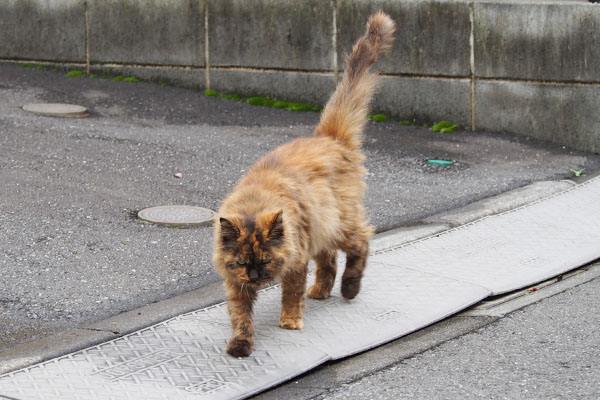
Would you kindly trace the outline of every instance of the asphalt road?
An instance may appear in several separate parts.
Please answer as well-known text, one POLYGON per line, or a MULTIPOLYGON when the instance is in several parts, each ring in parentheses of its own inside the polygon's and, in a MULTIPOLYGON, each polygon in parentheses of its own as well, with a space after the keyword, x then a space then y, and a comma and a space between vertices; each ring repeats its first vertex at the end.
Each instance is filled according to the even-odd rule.
MULTIPOLYGON (((149 206, 172 204, 197 205, 214 209, 248 167, 266 151, 293 138, 309 135, 318 118, 318 113, 296 113, 209 97, 197 92, 147 83, 116 82, 110 79, 66 78, 63 72, 50 72, 0 64, 0 274, 0 353, 13 345, 101 319, 217 282, 219 278, 210 266, 211 228, 177 229, 141 224, 135 217, 136 211, 149 206), (20 107, 31 102, 64 102, 84 105, 92 111, 89 119, 57 119, 27 113, 20 107), (183 173, 183 179, 174 178, 173 173, 183 173)), ((415 224, 425 217, 540 180, 554 180, 573 176, 571 169, 584 169, 587 173, 600 169, 600 156, 522 138, 478 132, 433 133, 427 128, 370 122, 367 128, 365 143, 369 188, 365 202, 372 222, 381 231, 398 226, 415 224), (455 166, 445 168, 426 164, 432 158, 454 160, 455 166)))
POLYGON ((444 343, 387 368, 350 383, 331 388, 322 394, 311 398, 320 400, 357 399, 469 399, 474 398, 499 399, 600 399, 600 343, 598 339, 598 327, 600 323, 600 314, 596 312, 600 289, 600 279, 596 279, 513 313, 485 327, 444 343))

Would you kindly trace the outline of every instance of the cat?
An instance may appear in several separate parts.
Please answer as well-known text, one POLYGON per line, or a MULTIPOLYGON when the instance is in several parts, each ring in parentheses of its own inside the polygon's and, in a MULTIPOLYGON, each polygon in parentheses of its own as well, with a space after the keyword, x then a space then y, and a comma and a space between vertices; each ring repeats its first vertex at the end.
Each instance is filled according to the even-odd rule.
POLYGON ((367 222, 362 200, 366 188, 361 139, 369 105, 377 82, 377 74, 369 70, 379 54, 391 47, 396 26, 389 16, 380 11, 369 17, 366 33, 356 42, 350 55, 346 57, 346 66, 343 77, 323 110, 314 136, 294 140, 269 152, 254 165, 223 201, 214 224, 213 265, 224 279, 228 308, 234 334, 226 346, 226 352, 235 357, 245 357, 251 354, 254 342, 253 305, 259 288, 276 279, 281 281, 282 293, 279 327, 287 329, 302 329, 308 260, 314 259, 316 263, 315 282, 307 291, 307 296, 314 299, 328 299, 335 279, 337 266, 336 256, 338 248, 348 254, 340 291, 345 299, 353 299, 358 293, 368 253, 368 242, 375 229, 367 222))

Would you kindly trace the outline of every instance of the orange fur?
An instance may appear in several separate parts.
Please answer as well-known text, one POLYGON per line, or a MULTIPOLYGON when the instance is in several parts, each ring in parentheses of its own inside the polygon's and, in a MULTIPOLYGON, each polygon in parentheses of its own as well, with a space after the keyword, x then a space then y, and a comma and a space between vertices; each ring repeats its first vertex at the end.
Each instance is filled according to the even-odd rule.
POLYGON ((373 231, 366 218, 362 202, 365 189, 363 159, 360 144, 369 102, 375 87, 377 75, 369 70, 380 52, 388 48, 393 40, 394 22, 380 11, 369 18, 366 34, 358 40, 348 58, 344 76, 325 108, 313 137, 299 139, 276 148, 257 162, 223 202, 215 225, 213 262, 218 272, 224 277, 229 311, 234 333, 225 351, 234 356, 247 356, 251 353, 254 340, 254 330, 252 320, 252 307, 259 288, 274 279, 280 280, 282 285, 282 306, 279 326, 288 329, 301 329, 303 325, 304 296, 308 261, 313 258, 317 264, 315 284, 306 292, 309 297, 320 299, 328 298, 336 275, 336 253, 339 248, 347 253, 346 267, 342 279, 342 295, 349 300, 358 294, 368 252, 368 241, 373 231))

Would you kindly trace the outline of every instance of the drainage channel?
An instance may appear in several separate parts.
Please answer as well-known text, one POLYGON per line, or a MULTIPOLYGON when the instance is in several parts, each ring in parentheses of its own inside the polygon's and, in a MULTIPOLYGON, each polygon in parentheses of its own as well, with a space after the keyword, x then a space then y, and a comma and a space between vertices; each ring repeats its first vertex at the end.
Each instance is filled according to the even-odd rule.
MULTIPOLYGON (((468 308, 486 298, 537 285, 600 258, 600 243, 596 229, 600 224, 600 178, 596 178, 557 195, 515 210, 483 219, 410 244, 386 250, 371 256, 360 295, 350 302, 340 297, 339 279, 330 298, 322 301, 307 299, 304 328, 298 332, 278 328, 281 292, 279 284, 260 291, 255 308, 255 350, 249 358, 239 359, 228 356, 224 350, 231 333, 226 303, 191 312, 111 341, 20 370, 0 376, 0 396, 21 399, 233 399, 245 398, 274 386, 330 360, 340 359, 375 347, 425 327, 468 308)), ((562 283, 557 282, 531 294, 542 293, 562 283)), ((575 274, 567 282, 582 276, 575 274)))
POLYGON ((595 279, 600 278, 600 262, 596 261, 590 264, 572 271, 562 274, 524 289, 517 290, 503 295, 496 296, 486 299, 475 305, 471 308, 459 314, 462 316, 485 316, 500 317, 557 294, 595 279))

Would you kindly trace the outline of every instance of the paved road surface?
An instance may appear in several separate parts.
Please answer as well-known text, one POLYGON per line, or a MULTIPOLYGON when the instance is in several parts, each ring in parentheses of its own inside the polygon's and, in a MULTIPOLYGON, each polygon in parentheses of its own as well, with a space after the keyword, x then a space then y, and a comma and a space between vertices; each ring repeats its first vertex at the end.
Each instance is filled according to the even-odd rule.
MULTIPOLYGON (((144 207, 171 204, 197 205, 214 209, 248 167, 266 151, 294 138, 310 134, 318 118, 318 113, 296 113, 208 97, 197 92, 147 83, 116 82, 108 79, 68 78, 62 73, 32 70, 8 64, 0 65, 0 260, 0 355, 14 345, 73 328, 220 282, 210 264, 211 228, 175 229, 140 224, 133 215, 144 207), (56 119, 27 113, 20 107, 30 102, 64 102, 84 105, 92 111, 89 119, 56 119), (183 173, 183 179, 174 178, 173 173, 183 173)), ((526 139, 478 132, 433 133, 423 127, 368 123, 365 142, 369 189, 365 200, 371 220, 382 231, 396 226, 417 224, 422 218, 536 181, 572 177, 571 169, 599 170, 600 157, 526 139), (431 157, 456 161, 453 167, 430 166, 425 161, 431 157)), ((206 301, 218 301, 216 295, 206 301)))

